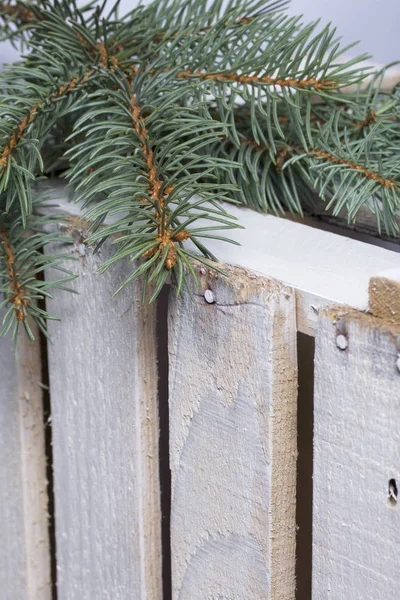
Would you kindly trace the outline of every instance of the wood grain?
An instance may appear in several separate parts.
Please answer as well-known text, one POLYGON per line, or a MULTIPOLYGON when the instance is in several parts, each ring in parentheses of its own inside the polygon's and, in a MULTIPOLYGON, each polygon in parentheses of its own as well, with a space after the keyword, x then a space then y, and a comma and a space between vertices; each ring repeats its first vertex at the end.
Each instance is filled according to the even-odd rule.
POLYGON ((400 584, 400 502, 395 501, 389 484, 392 479, 400 490, 400 370, 396 365, 400 344, 400 327, 393 328, 382 320, 344 309, 327 313, 321 319, 316 340, 314 418, 315 427, 314 448, 313 557, 313 600, 377 600, 397 597, 400 584), (343 351, 336 344, 338 335, 343 335, 348 345, 343 351))
MULTIPOLYGON (((318 322, 318 313, 329 305, 344 304, 362 310, 368 310, 368 289, 370 278, 388 269, 398 268, 400 260, 398 252, 379 247, 285 219, 266 214, 260 214, 250 209, 224 204, 224 208, 235 217, 244 228, 230 231, 228 237, 240 243, 238 247, 219 240, 207 240, 207 247, 222 262, 242 267, 282 282, 296 290, 297 329, 308 335, 315 335, 318 322)), ((198 225, 208 226, 209 222, 200 220, 198 225)), ((187 244, 192 250, 197 251, 189 239, 187 244)))
MULTIPOLYGON (((305 224, 267 214, 261 214, 246 208, 223 203, 225 210, 236 218, 243 228, 230 231, 228 237, 238 242, 238 246, 216 239, 207 239, 207 248, 222 262, 245 268, 264 276, 278 280, 296 290, 296 318, 298 331, 315 337, 318 323, 318 313, 329 305, 344 304, 363 310, 368 310, 368 288, 370 279, 388 269, 399 268, 399 254, 393 250, 394 244, 390 244, 391 249, 379 247, 327 231, 317 229, 315 221, 305 224)), ((53 198, 66 212, 74 211, 75 215, 80 215, 80 206, 67 203, 67 192, 65 184, 58 179, 51 182, 54 187, 53 198)), ((197 254, 198 250, 190 240, 184 243, 197 254)), ((199 220, 198 226, 209 227, 209 221, 199 220)))
POLYGON ((375 277, 371 278, 369 286, 369 308, 373 315, 382 319, 390 323, 400 325, 400 268, 389 270, 384 272, 375 277))
POLYGON ((170 447, 172 482, 171 544, 172 553, 173 599, 202 600, 210 598, 266 600, 292 600, 295 592, 296 405, 297 400, 295 302, 294 293, 291 289, 267 279, 254 276, 239 268, 228 268, 229 278, 218 277, 202 269, 200 290, 195 291, 193 303, 186 292, 180 299, 172 295, 169 315, 170 395, 170 447))
POLYGON ((49 540, 47 516, 46 468, 41 380, 40 348, 38 342, 30 343, 23 331, 18 340, 19 359, 15 360, 13 341, 9 338, 0 338, 0 399, 1 403, 0 418, 0 548, 0 595, 3 600, 51 600, 49 540))
POLYGON ((157 369, 156 361, 155 308, 141 305, 140 283, 132 284, 113 300, 111 295, 134 267, 126 262, 120 262, 102 276, 96 272, 99 264, 110 256, 111 244, 107 242, 97 256, 83 243, 86 233, 77 221, 72 221, 71 231, 76 243, 69 249, 80 261, 71 267, 80 275, 72 284, 79 296, 56 291, 53 301, 48 302, 48 310, 62 318, 62 323, 53 323, 50 329, 55 345, 49 345, 49 361, 52 415, 58 586, 58 600, 128 599, 157 600, 161 598, 161 561, 158 450, 157 369))

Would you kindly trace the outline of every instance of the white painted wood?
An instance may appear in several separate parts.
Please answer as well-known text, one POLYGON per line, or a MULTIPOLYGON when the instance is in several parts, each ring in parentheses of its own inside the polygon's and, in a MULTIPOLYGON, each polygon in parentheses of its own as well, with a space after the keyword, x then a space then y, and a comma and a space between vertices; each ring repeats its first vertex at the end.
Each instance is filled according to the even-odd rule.
POLYGON ((195 292, 193 303, 187 293, 178 299, 172 294, 169 317, 170 397, 170 449, 172 480, 171 545, 172 551, 173 600, 225 599, 234 600, 293 600, 295 591, 295 578, 296 414, 297 387, 295 297, 291 289, 271 280, 254 276, 241 269, 229 268, 229 278, 218 277, 202 268, 200 291, 195 292))
POLYGON ((107 242, 97 256, 81 242, 86 236, 84 226, 73 219, 69 226, 76 244, 69 250, 80 260, 75 264, 67 264, 80 275, 72 284, 79 296, 56 291, 54 300, 48 303, 48 310, 62 318, 62 322, 49 326, 55 345, 49 347, 49 362, 53 428, 53 446, 58 588, 58 600, 128 600, 157 600, 161 598, 160 506, 159 501, 157 381, 155 319, 155 305, 142 307, 140 283, 132 285, 114 299, 110 296, 134 267, 126 262, 120 262, 102 276, 95 273, 98 267, 110 254, 112 245, 107 242))
POLYGON ((51 600, 49 541, 47 515, 46 466, 42 401, 40 351, 38 342, 32 343, 28 341, 24 331, 18 341, 19 359, 16 363, 13 342, 10 338, 0 338, 0 528, 0 595, 3 600, 51 600))
MULTIPOLYGON (((240 243, 240 247, 217 240, 207 240, 207 246, 221 262, 244 267, 260 274, 283 282, 296 290, 297 322, 298 330, 309 335, 315 335, 318 321, 318 312, 330 304, 343 304, 363 310, 368 309, 368 289, 370 278, 386 270, 400 267, 400 254, 394 251, 372 245, 275 216, 257 213, 249 209, 224 203, 224 208, 235 217, 244 228, 225 232, 226 236, 240 243)), ((64 185, 56 182, 54 197, 62 207, 72 207, 66 203, 66 191, 64 185)), ((79 206, 72 204, 75 214, 79 214, 79 206)), ((195 247, 188 241, 187 246, 196 252, 195 247)), ((209 221, 202 223, 209 226, 209 221)))
POLYGON ((339 313, 332 312, 321 319, 316 342, 315 366, 313 544, 313 600, 378 600, 397 597, 400 584, 400 496, 396 503, 388 482, 393 478, 400 491, 400 371, 396 365, 400 344, 400 327, 394 328, 383 321, 354 311, 339 313), (337 335, 345 336, 349 343, 344 351, 337 347, 337 335))
POLYGON ((270 215, 260 214, 248 209, 225 204, 226 211, 235 216, 244 228, 230 231, 228 236, 241 244, 240 246, 231 245, 218 240, 207 240, 207 247, 223 262, 244 267, 261 274, 278 280, 296 289, 297 305, 297 324, 298 330, 309 335, 315 335, 318 321, 318 312, 328 305, 335 304, 344 304, 363 310, 368 309, 368 288, 370 278, 382 271, 400 266, 400 254, 396 252, 288 220, 270 215))

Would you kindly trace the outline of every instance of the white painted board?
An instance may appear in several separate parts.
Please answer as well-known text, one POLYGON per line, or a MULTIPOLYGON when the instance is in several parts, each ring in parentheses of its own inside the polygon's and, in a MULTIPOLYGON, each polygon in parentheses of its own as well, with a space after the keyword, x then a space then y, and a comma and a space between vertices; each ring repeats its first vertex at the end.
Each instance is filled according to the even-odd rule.
POLYGON ((48 347, 53 434, 54 484, 57 557, 58 600, 90 600, 108 598, 114 600, 159 600, 161 596, 160 504, 159 499, 157 379, 155 319, 155 306, 142 306, 140 283, 132 285, 112 300, 112 294, 134 267, 122 261, 101 276, 96 272, 98 267, 111 253, 111 244, 105 244, 97 256, 82 243, 86 233, 75 219, 69 227, 76 243, 68 249, 79 259, 77 263, 67 263, 79 276, 71 285, 80 295, 57 291, 47 307, 50 312, 62 318, 62 322, 49 324, 54 345, 48 347))
MULTIPOLYGON (((222 233, 241 244, 237 246, 218 240, 207 240, 207 246, 221 262, 246 268, 265 276, 281 281, 296 290, 297 329, 304 333, 315 336, 319 311, 331 304, 343 304, 362 310, 368 309, 368 289, 370 279, 389 269, 400 268, 400 253, 289 220, 224 203, 225 210, 237 218, 237 222, 245 228, 222 233)), ((68 205, 65 185, 57 180, 50 183, 54 188, 53 198, 62 206, 79 214, 79 205, 68 205)), ((189 240, 186 244, 193 252, 199 252, 189 240)), ((208 226, 211 222, 199 220, 196 224, 208 226)))
POLYGON ((4 600, 51 600, 51 594, 49 541, 47 515, 46 464, 42 399, 40 351, 38 342, 30 343, 24 331, 18 341, 19 359, 15 360, 13 341, 8 337, 0 339, 0 543, 0 597, 4 600))
POLYGON ((400 267, 400 256, 397 252, 348 238, 276 216, 258 213, 250 209, 225 204, 224 208, 235 217, 244 228, 228 231, 228 237, 240 243, 240 247, 217 240, 207 240, 207 246, 220 261, 250 269, 265 276, 273 278, 295 288, 297 300, 297 324, 298 330, 309 335, 315 335, 319 311, 329 304, 343 304, 362 310, 368 309, 368 289, 370 278, 386 270, 400 267))
POLYGON ((173 600, 196 600, 224 598, 231 600, 293 600, 295 591, 296 416, 297 382, 295 308, 295 296, 291 289, 273 281, 251 275, 242 269, 230 269, 228 279, 209 273, 200 274, 201 286, 199 291, 194 290, 194 303, 186 292, 178 299, 172 291, 169 316, 170 406, 170 454, 172 481, 171 541, 173 600))
POLYGON ((313 553, 313 600, 380 600, 397 597, 400 584, 400 496, 396 500, 394 486, 400 491, 400 360, 397 364, 400 347, 400 331, 380 320, 353 312, 338 314, 332 311, 321 319, 316 340, 314 418, 315 429, 314 446, 313 553))

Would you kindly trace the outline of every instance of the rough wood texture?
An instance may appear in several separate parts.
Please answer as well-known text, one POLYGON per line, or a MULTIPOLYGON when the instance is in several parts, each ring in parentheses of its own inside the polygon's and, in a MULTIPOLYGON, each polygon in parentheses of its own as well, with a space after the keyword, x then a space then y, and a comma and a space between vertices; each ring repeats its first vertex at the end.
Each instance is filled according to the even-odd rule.
MULTIPOLYGON (((399 246, 393 251, 394 244, 387 243, 391 249, 383 248, 318 229, 315 221, 307 220, 307 225, 225 203, 224 206, 228 213, 232 214, 244 228, 230 231, 228 236, 240 243, 240 247, 218 240, 207 240, 207 246, 222 262, 246 268, 265 276, 281 281, 296 290, 297 329, 301 332, 315 337, 318 323, 318 313, 327 306, 334 304, 344 304, 363 310, 368 309, 368 287, 370 279, 385 270, 399 267, 399 246)), ((67 191, 64 183, 54 179, 51 183, 54 188, 53 198, 67 211, 80 215, 80 206, 66 203, 67 191)), ((194 252, 199 252, 189 239, 186 243, 194 252)), ((204 221, 203 225, 209 227, 210 221, 204 221)))
POLYGON ((342 314, 338 311, 323 316, 316 339, 314 419, 315 425, 314 451, 313 554, 313 600, 378 600, 397 597, 400 584, 400 498, 396 498, 400 485, 400 442, 399 433, 400 411, 400 365, 397 361, 400 348, 400 328, 390 326, 381 320, 352 311, 342 314), (337 335, 342 335, 347 342, 347 348, 341 351, 337 345, 337 335))
POLYGON ((296 400, 297 399, 295 297, 291 289, 270 280, 250 275, 245 270, 229 268, 229 279, 218 277, 203 270, 200 290, 196 292, 193 303, 187 293, 177 299, 172 292, 169 320, 170 354, 170 444, 172 483, 171 543, 172 555, 173 599, 198 600, 222 598, 232 600, 292 600, 295 592, 296 400))
POLYGON ((110 296, 134 267, 121 261, 101 277, 96 272, 99 264, 111 254, 110 244, 106 244, 99 255, 94 256, 91 249, 83 246, 81 236, 86 234, 78 226, 71 226, 76 245, 70 250, 79 258, 78 264, 68 263, 80 276, 71 284, 81 294, 77 296, 56 291, 54 301, 48 302, 48 309, 62 318, 62 324, 54 323, 50 328, 55 345, 49 347, 49 358, 53 429, 53 446, 58 588, 58 600, 128 599, 157 600, 161 597, 160 505, 159 501, 157 382, 155 324, 155 307, 142 307, 140 284, 131 285, 114 299, 110 296))
POLYGON ((387 271, 376 277, 371 278, 369 288, 369 307, 373 315, 383 319, 389 323, 400 324, 400 268, 387 271))
POLYGON ((223 262, 240 266, 283 282, 296 290, 297 329, 308 335, 315 335, 318 322, 318 313, 327 306, 334 304, 344 304, 363 310, 368 309, 368 289, 370 278, 382 272, 399 266, 400 258, 397 252, 375 246, 295 222, 269 215, 256 213, 252 210, 225 204, 226 210, 237 218, 244 229, 231 230, 228 236, 242 245, 236 246, 217 240, 207 240, 207 247, 223 262))
POLYGON ((22 331, 18 342, 19 362, 15 362, 13 343, 10 338, 0 338, 1 375, 0 380, 0 495, 0 595, 3 600, 51 600, 49 543, 47 517, 46 467, 42 402, 40 352, 38 342, 30 343, 22 331))

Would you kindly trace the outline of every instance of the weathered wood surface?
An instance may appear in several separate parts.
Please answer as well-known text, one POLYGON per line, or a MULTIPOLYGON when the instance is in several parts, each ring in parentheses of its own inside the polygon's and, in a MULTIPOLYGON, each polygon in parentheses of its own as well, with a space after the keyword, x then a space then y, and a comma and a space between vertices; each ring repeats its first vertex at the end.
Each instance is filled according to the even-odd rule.
POLYGON ((40 351, 38 342, 32 343, 28 341, 24 331, 18 340, 19 362, 15 361, 13 342, 10 338, 0 338, 0 483, 0 597, 4 600, 51 600, 49 539, 48 534, 46 480, 46 465, 42 400, 40 351))
POLYGON ((62 323, 51 324, 50 331, 56 345, 49 347, 49 361, 53 427, 53 446, 58 592, 59 600, 127 599, 158 600, 161 596, 161 566, 158 449, 157 372, 156 362, 155 307, 142 307, 139 283, 132 285, 112 300, 112 294, 132 270, 133 266, 121 261, 102 276, 96 273, 99 264, 110 256, 111 246, 107 243, 97 256, 81 242, 87 232, 71 224, 75 245, 70 249, 79 259, 78 264, 67 264, 80 275, 71 285, 80 295, 57 292, 53 301, 48 302, 48 310, 62 318, 62 323))
MULTIPOLYGON (((399 253, 387 248, 377 247, 370 244, 318 229, 316 222, 305 224, 267 214, 261 214, 249 209, 225 203, 224 208, 237 219, 244 229, 238 229, 228 232, 228 236, 240 243, 240 247, 218 240, 207 240, 207 246, 221 262, 246 268, 265 276, 278 280, 295 289, 296 299, 297 329, 302 333, 315 336, 318 324, 318 313, 327 306, 335 304, 344 304, 362 310, 368 309, 368 288, 370 279, 388 269, 398 268, 400 261, 399 253)), ((65 184, 56 180, 51 182, 54 187, 53 198, 69 212, 73 210, 76 215, 81 213, 78 205, 69 205, 66 201, 67 195, 65 184)), ((191 250, 199 252, 189 239, 186 243, 191 250)), ((204 225, 209 227, 209 221, 204 221, 204 225)))
POLYGON ((368 309, 368 289, 370 278, 386 270, 398 267, 400 263, 399 253, 325 231, 285 219, 226 204, 225 209, 237 218, 244 229, 231 230, 228 236, 242 245, 236 246, 217 240, 207 240, 207 247, 223 262, 244 267, 263 275, 283 282, 296 290, 297 327, 300 332, 315 336, 318 323, 318 314, 324 307, 334 304, 344 304, 363 310, 368 309))
POLYGON ((399 268, 386 271, 375 277, 371 278, 369 286, 369 308, 373 315, 386 320, 387 322, 400 325, 400 266, 399 268))
POLYGON ((321 320, 316 342, 314 416, 315 429, 314 446, 313 561, 313 600, 374 600, 397 597, 400 586, 400 498, 396 498, 395 488, 400 489, 400 362, 397 355, 400 350, 400 328, 370 316, 343 310, 326 314, 321 320))
POLYGON ((229 279, 218 277, 206 271, 200 275, 201 287, 195 294, 193 303, 187 293, 178 299, 172 292, 169 317, 170 395, 170 447, 172 482, 171 538, 173 591, 173 600, 198 600, 222 598, 232 600, 292 600, 295 592, 296 403, 297 399, 295 297, 291 289, 272 281, 250 275, 245 270, 229 268, 229 279))

